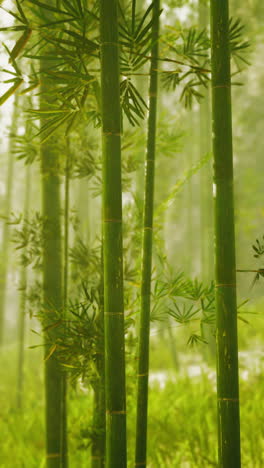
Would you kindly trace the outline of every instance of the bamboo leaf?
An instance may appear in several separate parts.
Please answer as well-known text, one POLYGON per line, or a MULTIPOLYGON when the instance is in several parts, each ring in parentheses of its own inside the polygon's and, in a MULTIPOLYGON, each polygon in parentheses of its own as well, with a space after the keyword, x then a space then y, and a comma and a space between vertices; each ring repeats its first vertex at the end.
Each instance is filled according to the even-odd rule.
POLYGON ((53 344, 50 348, 48 353, 47 354, 44 359, 45 362, 48 361, 48 358, 49 360, 52 355, 53 355, 57 348, 57 344, 53 344))
POLYGON ((37 0, 28 0, 29 2, 30 3, 42 8, 42 9, 54 12, 54 13, 63 14, 67 15, 72 16, 72 14, 64 10, 62 10, 58 8, 52 7, 51 5, 44 3, 40 2, 37 0))
POLYGON ((23 83, 23 79, 18 79, 15 84, 4 93, 0 98, 0 106, 4 104, 7 101, 10 96, 12 96, 21 85, 23 83))
POLYGON ((30 28, 26 29, 22 35, 18 40, 12 50, 10 54, 10 56, 9 63, 16 59, 17 56, 19 55, 26 45, 32 33, 32 29, 28 29, 30 28))

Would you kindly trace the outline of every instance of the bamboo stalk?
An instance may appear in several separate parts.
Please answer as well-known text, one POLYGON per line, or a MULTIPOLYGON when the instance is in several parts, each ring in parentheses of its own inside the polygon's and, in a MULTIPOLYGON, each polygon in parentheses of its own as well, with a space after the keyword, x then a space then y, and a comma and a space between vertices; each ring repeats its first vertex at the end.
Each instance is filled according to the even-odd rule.
POLYGON ((136 433, 136 443, 135 466, 146 467, 147 447, 147 423, 148 399, 149 348, 150 316, 151 290, 151 286, 153 223, 154 190, 155 168, 155 153, 156 131, 157 98, 158 84, 157 64, 158 48, 159 20, 160 1, 156 0, 154 4, 153 13, 152 40, 153 42, 151 56, 149 100, 148 134, 146 160, 145 163, 145 185, 144 208, 144 224, 142 254, 141 302, 141 307, 139 337, 138 364, 137 387, 137 410, 136 433))
POLYGON ((217 368, 218 429, 219 457, 219 468, 237 468, 241 467, 240 454, 240 428, 239 405, 238 358, 237 329, 236 276, 233 179, 232 126, 231 99, 230 60, 229 41, 229 21, 228 0, 211 0, 212 73, 212 109, 213 131, 214 173, 215 244, 216 322, 217 368))
MULTIPOLYGON (((60 468, 62 457, 62 401, 63 379, 62 372, 53 345, 56 340, 58 328, 51 325, 56 321, 55 313, 62 317, 63 300, 62 277, 62 253, 60 211, 60 189, 59 166, 59 156, 57 148, 57 136, 53 137, 41 144, 40 152, 41 158, 42 193, 43 237, 43 304, 44 312, 43 317, 45 352, 45 358, 45 394, 46 408, 45 412, 46 422, 46 446, 47 468, 60 468), (50 354, 52 345, 54 353, 50 354)), ((49 87, 45 80, 41 80, 41 87, 40 108, 49 106, 49 87)), ((43 77, 46 65, 44 58, 40 62, 40 72, 43 77)), ((46 123, 43 117, 40 121, 41 126, 46 123)))
POLYGON ((121 120, 119 74, 119 56, 118 37, 117 0, 101 0, 100 11, 101 63, 101 88, 103 163, 103 219, 104 281, 105 357, 106 419, 106 468, 125 468, 127 463, 126 454, 126 415, 124 325, 123 282, 122 222, 121 156, 121 120))

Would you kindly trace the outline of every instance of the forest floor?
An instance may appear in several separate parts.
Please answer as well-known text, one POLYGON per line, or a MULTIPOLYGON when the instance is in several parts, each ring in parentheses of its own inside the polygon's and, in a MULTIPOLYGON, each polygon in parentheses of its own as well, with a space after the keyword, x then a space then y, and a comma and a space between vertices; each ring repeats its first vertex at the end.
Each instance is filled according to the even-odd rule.
MULTIPOLYGON (((158 356, 155 363, 155 357, 160 351, 155 351, 152 360, 152 371, 150 377, 148 455, 148 468, 205 468, 216 465, 217 456, 216 403, 216 381, 214 368, 203 359, 201 354, 193 349, 185 353, 181 352, 178 357, 181 364, 179 373, 172 369, 165 370, 161 368, 158 356)), ((16 372, 17 348, 15 344, 7 347, 1 352, 0 381, 0 435, 1 443, 0 468, 45 468, 44 447, 44 397, 43 393, 42 348, 25 349, 25 374, 23 404, 23 410, 16 409, 16 372)), ((240 352, 240 386, 242 462, 243 468, 262 468, 264 464, 264 348, 256 345, 240 352)), ((91 422, 92 410, 92 392, 83 384, 70 389, 68 411, 70 468, 89 468, 89 440, 87 436, 91 422)), ((135 378, 133 366, 129 366, 127 376, 128 395, 127 400, 128 424, 128 468, 133 468, 134 445, 135 437, 135 378)))

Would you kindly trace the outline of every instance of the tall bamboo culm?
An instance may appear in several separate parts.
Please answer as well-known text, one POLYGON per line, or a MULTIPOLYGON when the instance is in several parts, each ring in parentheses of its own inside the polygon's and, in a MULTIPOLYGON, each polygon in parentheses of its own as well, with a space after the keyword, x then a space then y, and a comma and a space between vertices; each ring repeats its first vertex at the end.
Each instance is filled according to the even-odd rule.
POLYGON ((106 468, 125 468, 127 463, 126 458, 126 415, 124 325, 123 284, 122 226, 122 200, 121 177, 121 121, 119 71, 119 52, 118 41, 117 0, 101 0, 100 7, 101 67, 101 89, 103 164, 103 233, 104 273, 104 301, 105 333, 105 378, 106 402, 106 468))
POLYGON ((12 120, 10 124, 9 144, 8 153, 8 159, 7 176, 6 185, 5 208, 4 214, 5 218, 3 225, 3 232, 0 265, 0 347, 3 343, 4 335, 6 295, 7 284, 8 266, 9 245, 10 227, 8 220, 10 214, 12 202, 13 180, 14 160, 14 156, 13 152, 14 142, 13 138, 16 134, 18 123, 18 103, 19 99, 17 93, 15 95, 13 107, 12 120))
POLYGON ((157 103, 158 79, 158 63, 157 59, 158 55, 159 18, 160 2, 157 0, 154 2, 153 15, 152 38, 153 43, 152 47, 151 56, 149 98, 148 133, 145 167, 145 183, 143 233, 142 266, 141 291, 141 307, 139 337, 138 362, 137 389, 137 406, 136 429, 136 443, 135 466, 146 467, 147 449, 147 424, 148 402, 149 349, 150 317, 151 295, 152 248, 153 232, 153 216, 154 194, 155 160, 156 125, 157 103))
MULTIPOLYGON (((43 317, 45 352, 45 401, 46 407, 45 411, 46 423, 46 450, 47 468, 61 468, 63 431, 62 415, 63 376, 59 363, 56 358, 56 350, 48 357, 58 332, 58 327, 48 327, 62 317, 63 299, 62 279, 63 275, 62 268, 62 252, 60 210, 60 193, 59 160, 57 145, 57 137, 53 136, 41 145, 40 151, 41 159, 42 194, 43 238, 43 317)), ((49 105, 48 95, 49 87, 43 78, 41 86, 40 108, 46 109, 49 105)), ((45 58, 40 61, 40 72, 43 77, 46 65, 45 58)), ((45 118, 40 121, 41 126, 45 124, 45 118)))
POLYGON ((239 405, 238 356, 237 330, 236 276, 233 183, 232 126, 229 36, 229 19, 228 0, 211 0, 212 76, 212 110, 213 132, 214 174, 215 247, 216 324, 217 368, 218 431, 219 455, 219 468, 240 468, 240 428, 239 405))

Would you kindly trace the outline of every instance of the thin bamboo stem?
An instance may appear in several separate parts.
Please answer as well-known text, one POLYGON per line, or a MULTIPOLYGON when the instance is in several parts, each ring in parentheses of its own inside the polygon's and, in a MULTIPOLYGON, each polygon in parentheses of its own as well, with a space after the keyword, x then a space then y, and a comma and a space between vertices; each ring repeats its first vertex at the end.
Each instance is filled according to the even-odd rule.
POLYGON ((239 405, 238 354, 237 331, 236 273, 234 211, 233 178, 232 123, 229 36, 229 21, 228 0, 211 0, 212 76, 212 109, 213 131, 214 173, 215 246, 216 326, 217 368, 218 433, 219 453, 219 468, 240 468, 241 464, 240 455, 240 428, 239 405))
MULTIPOLYGON (((56 350, 54 346, 58 332, 58 327, 53 327, 54 321, 62 316, 63 304, 62 273, 62 253, 60 211, 60 189, 59 166, 59 156, 57 146, 57 137, 53 136, 47 141, 41 144, 40 152, 41 156, 42 198, 43 234, 43 317, 45 352, 46 357, 50 354, 51 346, 54 352, 45 360, 45 392, 46 408, 45 412, 46 422, 46 452, 47 468, 61 468, 63 431, 62 422, 62 400, 63 378, 61 367, 56 357, 56 350)), ((41 86, 40 107, 47 107, 49 103, 49 86, 43 79, 41 86)), ((44 58, 40 62, 40 72, 43 77, 46 64, 44 58)), ((46 123, 43 117, 40 121, 41 126, 46 123)))
POLYGON ((126 450, 126 407, 125 374, 124 314, 123 293, 123 264, 122 241, 122 200, 121 177, 121 124, 119 58, 117 8, 117 0, 101 0, 100 7, 101 66, 102 141, 103 145, 103 210, 104 292, 105 346, 106 426, 106 468, 126 468, 127 463, 126 450))
POLYGON ((152 40, 153 42, 151 54, 150 82, 149 93, 149 108, 147 149, 145 165, 145 185, 143 233, 142 260, 141 299, 141 307, 139 337, 138 364, 137 387, 137 409, 136 432, 136 443, 135 466, 146 467, 147 449, 147 423, 148 399, 149 348, 150 317, 151 289, 152 253, 153 229, 154 182, 155 178, 155 154, 156 132, 157 99, 158 83, 157 65, 158 47, 159 19, 160 1, 156 0, 154 4, 153 13, 152 40))

